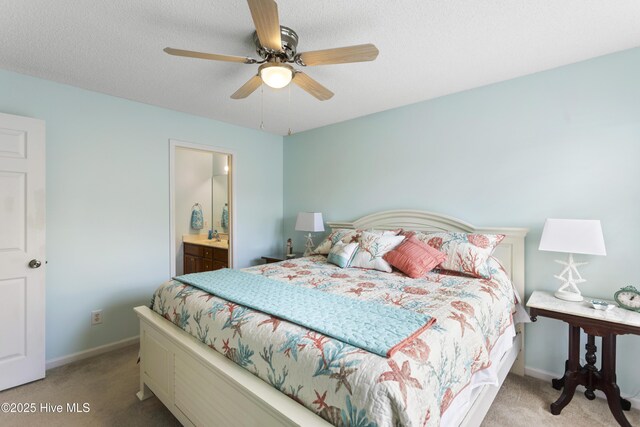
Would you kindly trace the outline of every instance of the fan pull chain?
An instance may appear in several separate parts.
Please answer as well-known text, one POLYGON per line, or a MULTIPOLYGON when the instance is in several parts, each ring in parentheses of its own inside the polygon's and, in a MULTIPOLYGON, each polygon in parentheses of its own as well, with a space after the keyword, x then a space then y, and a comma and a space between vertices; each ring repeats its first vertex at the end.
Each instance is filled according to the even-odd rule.
POLYGON ((263 130, 264 130, 264 94, 263 87, 264 89, 264 84, 261 84, 261 118, 260 129, 263 130))
POLYGON ((288 132, 288 136, 291 136, 292 132, 291 127, 291 82, 288 86, 288 117, 289 125, 288 132))

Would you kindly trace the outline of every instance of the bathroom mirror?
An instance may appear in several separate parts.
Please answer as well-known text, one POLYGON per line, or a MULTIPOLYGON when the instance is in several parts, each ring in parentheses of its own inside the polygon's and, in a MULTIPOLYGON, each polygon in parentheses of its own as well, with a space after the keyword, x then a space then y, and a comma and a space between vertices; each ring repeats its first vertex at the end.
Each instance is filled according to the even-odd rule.
POLYGON ((222 268, 232 267, 232 209, 230 197, 231 191, 231 173, 232 155, 202 146, 175 143, 172 147, 172 200, 173 208, 172 227, 174 247, 172 257, 172 275, 178 275, 215 270, 222 268))

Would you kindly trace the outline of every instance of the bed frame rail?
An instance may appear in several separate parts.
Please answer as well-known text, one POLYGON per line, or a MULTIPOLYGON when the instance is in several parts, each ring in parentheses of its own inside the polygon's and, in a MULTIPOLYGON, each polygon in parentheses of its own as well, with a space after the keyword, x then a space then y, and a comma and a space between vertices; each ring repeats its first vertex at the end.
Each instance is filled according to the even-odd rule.
POLYGON ((144 305, 134 309, 140 319, 140 391, 136 394, 141 401, 155 394, 184 426, 220 426, 224 425, 245 426, 295 426, 328 427, 329 423, 271 386, 202 343, 144 305))

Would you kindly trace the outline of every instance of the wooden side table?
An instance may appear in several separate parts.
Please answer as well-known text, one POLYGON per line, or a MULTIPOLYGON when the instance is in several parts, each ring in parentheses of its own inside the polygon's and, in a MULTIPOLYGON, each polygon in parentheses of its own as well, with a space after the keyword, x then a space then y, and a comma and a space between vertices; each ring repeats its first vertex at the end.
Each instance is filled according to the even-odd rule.
POLYGON ((526 305, 530 308, 531 321, 535 322, 539 316, 561 320, 569 324, 569 350, 568 359, 565 363, 565 376, 552 381, 552 387, 562 391, 561 397, 550 406, 552 415, 559 415, 563 408, 570 403, 578 385, 586 386, 585 396, 590 400, 596 398, 594 390, 601 390, 605 393, 610 410, 620 425, 624 427, 631 427, 622 410, 630 410, 630 402, 622 398, 616 380, 616 335, 633 334, 640 335, 640 314, 617 307, 607 311, 593 309, 586 298, 584 302, 571 302, 558 299, 548 292, 534 291, 526 305), (580 332, 582 328, 587 335, 585 366, 580 366, 580 332), (602 360, 600 371, 596 367, 596 351, 595 336, 602 338, 602 360))
POLYGON ((284 255, 264 256, 260 257, 265 261, 265 264, 267 264, 279 262, 283 261, 286 259, 293 259, 301 257, 301 254, 294 253, 294 257, 285 258, 285 256, 284 255))

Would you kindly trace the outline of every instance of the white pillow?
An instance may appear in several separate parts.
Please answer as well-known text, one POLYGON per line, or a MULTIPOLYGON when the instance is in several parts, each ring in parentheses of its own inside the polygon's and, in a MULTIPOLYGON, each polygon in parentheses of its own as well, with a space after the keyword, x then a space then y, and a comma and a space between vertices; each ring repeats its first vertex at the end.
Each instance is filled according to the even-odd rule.
POLYGON ((342 268, 345 268, 349 265, 358 246, 358 243, 349 243, 337 242, 330 250, 327 260, 328 262, 336 265, 342 268))
POLYGON ((333 246, 338 242, 350 243, 352 239, 355 239, 357 234, 357 230, 353 229, 336 229, 324 240, 317 246, 313 253, 318 254, 327 255, 330 251, 333 246))
MULTIPOLYGON (((361 234, 366 230, 358 229, 336 229, 324 240, 319 244, 313 252, 315 254, 327 255, 336 242, 350 243, 359 242, 361 234)), ((393 230, 376 230, 370 229, 366 232, 382 235, 398 235, 401 231, 401 229, 393 230)))
POLYGON ((387 253, 392 250, 404 240, 406 236, 382 235, 365 231, 362 234, 355 252, 349 265, 351 267, 369 269, 373 269, 391 273, 392 269, 389 263, 382 257, 387 253))

